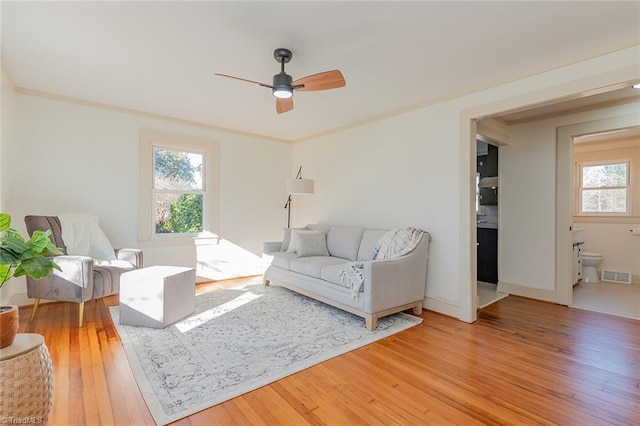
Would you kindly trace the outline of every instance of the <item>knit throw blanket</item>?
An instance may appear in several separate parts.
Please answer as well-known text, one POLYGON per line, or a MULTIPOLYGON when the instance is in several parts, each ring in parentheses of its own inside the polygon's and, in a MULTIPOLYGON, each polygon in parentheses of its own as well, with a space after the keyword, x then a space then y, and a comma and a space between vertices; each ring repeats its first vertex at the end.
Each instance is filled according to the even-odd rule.
MULTIPOLYGON (((387 232, 380 238, 375 247, 374 252, 374 259, 392 259, 400 257, 409 253, 417 247, 421 240, 424 231, 411 227, 406 228, 395 228, 387 232)), ((364 283, 364 261, 358 261, 347 263, 340 273, 340 276, 344 282, 348 284, 351 291, 351 297, 356 301, 364 283)))

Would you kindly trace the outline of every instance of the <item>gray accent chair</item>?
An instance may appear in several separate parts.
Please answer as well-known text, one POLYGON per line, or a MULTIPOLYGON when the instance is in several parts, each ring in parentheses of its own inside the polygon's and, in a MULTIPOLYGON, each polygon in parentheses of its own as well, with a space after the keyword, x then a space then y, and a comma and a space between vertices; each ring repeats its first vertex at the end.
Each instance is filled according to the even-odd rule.
MULTIPOLYGON (((63 250, 63 254, 53 258, 63 271, 54 270, 53 274, 39 280, 27 277, 27 291, 28 297, 36 299, 31 316, 32 322, 41 299, 72 302, 79 303, 79 327, 83 326, 84 302, 119 293, 120 276, 125 272, 133 270, 116 266, 95 266, 92 257, 68 255, 66 246, 62 238, 62 230, 59 218, 55 216, 38 216, 30 215, 25 217, 25 222, 28 233, 32 235, 35 230, 51 230, 51 240, 55 245, 63 250)), ((116 258, 131 263, 133 269, 142 268, 143 264, 143 257, 141 249, 115 249, 116 258)))

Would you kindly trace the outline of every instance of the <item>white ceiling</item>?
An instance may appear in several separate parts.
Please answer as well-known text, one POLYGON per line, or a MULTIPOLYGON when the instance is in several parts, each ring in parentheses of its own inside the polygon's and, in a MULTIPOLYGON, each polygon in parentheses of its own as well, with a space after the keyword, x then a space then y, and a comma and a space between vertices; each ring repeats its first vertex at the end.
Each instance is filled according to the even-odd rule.
POLYGON ((31 90, 212 125, 287 140, 299 140, 416 106, 479 90, 640 42, 640 2, 483 2, 265 2, 2 2, 2 65, 18 88, 31 90), (213 76, 214 71, 269 83, 279 68, 272 51, 280 46, 293 50, 293 59, 285 68, 294 79, 326 70, 341 69, 347 82, 347 87, 323 92, 299 92, 294 96, 295 110, 277 116, 270 90, 253 84, 213 76))

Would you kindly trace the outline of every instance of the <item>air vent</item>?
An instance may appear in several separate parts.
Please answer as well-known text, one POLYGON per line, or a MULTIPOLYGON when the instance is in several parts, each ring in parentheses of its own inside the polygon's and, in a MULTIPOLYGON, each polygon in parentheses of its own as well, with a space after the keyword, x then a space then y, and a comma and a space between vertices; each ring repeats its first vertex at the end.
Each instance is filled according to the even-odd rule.
POLYGON ((606 270, 602 270, 601 276, 601 280, 604 281, 619 283, 627 284, 631 284, 632 273, 626 272, 606 270))

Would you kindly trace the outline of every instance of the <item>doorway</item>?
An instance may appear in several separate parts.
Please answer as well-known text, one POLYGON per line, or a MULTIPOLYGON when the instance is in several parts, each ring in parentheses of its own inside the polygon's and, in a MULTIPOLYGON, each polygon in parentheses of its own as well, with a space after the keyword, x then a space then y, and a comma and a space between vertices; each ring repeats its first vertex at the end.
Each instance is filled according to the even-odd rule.
POLYGON ((578 258, 578 263, 584 270, 587 260, 596 265, 573 281, 571 307, 583 309, 640 320, 640 236, 634 236, 630 231, 637 224, 640 213, 640 189, 631 183, 632 176, 638 176, 640 172, 640 126, 619 129, 604 128, 601 132, 574 137, 572 145, 574 162, 571 185, 574 195, 573 230, 581 235, 584 249, 579 253, 590 253, 589 258, 578 258), (593 187, 606 187, 616 185, 617 189, 589 189, 593 187))
POLYGON ((476 209, 477 283, 478 308, 483 308, 507 296, 507 294, 498 291, 498 251, 499 215, 499 151, 498 146, 484 140, 487 140, 479 134, 476 143, 476 209))
MULTIPOLYGON (((616 130, 632 128, 640 126, 640 116, 636 113, 608 118, 604 118, 587 122, 557 128, 557 168, 556 191, 556 272, 557 302, 563 305, 574 306, 574 289, 572 275, 573 254, 572 249, 572 233, 574 225, 575 200, 574 191, 574 180, 576 176, 574 154, 574 138, 585 135, 594 134, 602 134, 616 130)), ((633 216, 626 220, 634 221, 633 216)))
MULTIPOLYGON (((570 146, 571 138, 585 129, 572 129, 568 127, 555 127, 556 163, 553 175, 556 188, 554 212, 555 222, 553 249, 546 251, 555 259, 547 270, 551 278, 543 281, 552 287, 548 290, 539 290, 535 287, 526 288, 527 281, 522 281, 525 285, 524 290, 531 290, 523 296, 543 299, 566 305, 570 305, 571 264, 571 192, 570 185, 572 156, 565 148, 570 146), (563 181, 567 184, 558 184, 563 181)), ((619 99, 615 92, 631 86, 632 81, 612 84, 584 94, 574 94, 562 99, 536 104, 532 102, 527 105, 520 104, 515 100, 510 103, 512 109, 504 108, 505 102, 487 105, 469 111, 466 117, 462 117, 461 128, 463 134, 470 130, 472 148, 468 151, 472 154, 471 159, 472 182, 476 181, 476 154, 475 150, 476 136, 482 125, 488 121, 499 125, 494 127, 507 138, 505 144, 509 146, 509 120, 526 120, 536 116, 544 118, 555 116, 569 115, 576 111, 583 112, 592 109, 591 104, 601 104, 600 99, 606 97, 608 106, 625 104, 632 101, 619 99), (500 108, 502 112, 489 112, 493 107, 500 108)), ((477 295, 478 287, 475 275, 477 265, 476 240, 476 214, 471 206, 471 230, 470 263, 474 277, 470 277, 471 288, 466 291, 462 288, 461 301, 461 319, 472 323, 477 317, 478 300, 477 295)), ((503 288, 510 293, 509 283, 503 288)))

